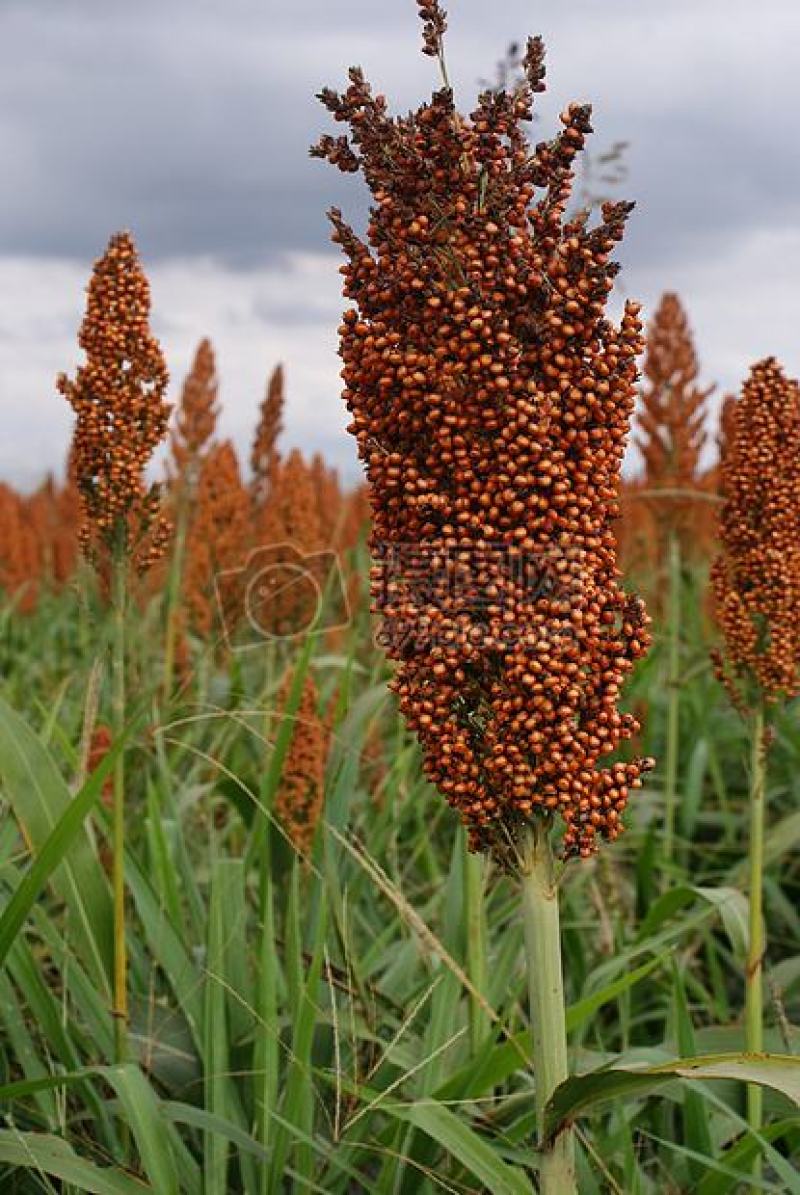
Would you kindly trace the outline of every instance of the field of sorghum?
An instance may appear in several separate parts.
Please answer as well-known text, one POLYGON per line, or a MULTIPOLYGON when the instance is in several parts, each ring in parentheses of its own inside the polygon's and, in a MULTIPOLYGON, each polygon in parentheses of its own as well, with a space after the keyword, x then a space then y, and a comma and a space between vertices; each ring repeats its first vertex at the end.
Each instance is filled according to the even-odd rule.
POLYGON ((215 431, 220 404, 212 344, 203 339, 171 412, 165 357, 150 330, 150 289, 131 235, 116 234, 93 269, 79 338, 85 363, 56 387, 76 416, 65 475, 24 496, 0 484, 0 1190, 113 1194, 328 1192, 657 1193, 799 1192, 800 986, 800 733, 800 389, 771 358, 755 365, 739 392, 720 401, 700 365, 681 299, 667 292, 645 326, 632 302, 615 325, 606 313, 629 204, 606 203, 596 218, 571 207, 574 166, 590 130, 588 108, 568 106, 558 136, 531 148, 523 130, 544 77, 542 43, 530 40, 513 90, 486 92, 469 118, 457 112, 443 59, 444 15, 436 0, 418 0, 426 53, 439 60, 445 84, 418 112, 397 120, 355 69, 345 92, 320 96, 349 137, 324 136, 312 153, 364 178, 374 200, 365 241, 332 212, 348 306, 339 330, 346 400, 366 484, 348 492, 326 462, 283 447, 284 371, 270 377, 247 463, 215 431), (166 444, 164 481, 151 486, 152 456, 166 444))

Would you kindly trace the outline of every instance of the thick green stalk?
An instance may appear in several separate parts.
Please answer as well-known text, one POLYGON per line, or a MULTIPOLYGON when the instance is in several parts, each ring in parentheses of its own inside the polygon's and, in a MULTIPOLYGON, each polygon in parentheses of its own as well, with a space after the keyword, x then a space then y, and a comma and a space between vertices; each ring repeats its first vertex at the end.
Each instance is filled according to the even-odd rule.
POLYGON ((532 827, 524 844, 521 865, 522 909, 529 982, 530 1009, 532 1028, 537 1132, 541 1150, 540 1171, 540 1190, 543 1195, 577 1195, 572 1128, 565 1129, 550 1147, 543 1148, 546 1106, 555 1089, 568 1077, 568 1070, 559 914, 559 898, 549 828, 540 822, 532 827))
MULTIPOLYGON (((465 845, 464 870, 466 928, 467 941, 466 946, 467 972, 476 992, 485 995, 488 985, 486 944, 485 877, 485 861, 483 855, 471 853, 465 845)), ((485 1041, 490 1028, 490 1024, 485 1007, 473 994, 469 996, 469 1020, 471 1049, 475 1054, 485 1041)))
MULTIPOLYGON (((749 860, 749 944, 746 967, 745 1037, 747 1052, 758 1053, 763 1052, 763 960, 765 949, 765 940, 763 916, 763 867, 765 820, 765 779, 766 767, 763 705, 759 705, 754 715, 751 765, 749 860)), ((747 1115, 750 1126, 757 1131, 761 1128, 763 1100, 762 1089, 752 1083, 747 1090, 747 1115)), ((754 1174, 759 1175, 761 1168, 760 1155, 754 1163, 754 1174)))
POLYGON ((664 859, 669 863, 674 857, 678 798, 678 772, 680 716, 680 632, 681 610, 681 565, 679 541, 673 532, 669 540, 668 564, 669 562, 668 625, 669 641, 667 686, 668 698, 664 792, 665 806, 664 859))
MULTIPOLYGON (((113 785, 112 838, 112 870, 114 949, 113 1010, 115 1033, 115 1061, 122 1062, 126 1061, 128 1008, 127 997, 127 952, 125 934, 125 888, 124 865, 125 831, 125 773, 124 752, 120 751, 114 767, 113 785)), ((125 658, 126 642, 127 556, 121 535, 112 559, 112 601, 113 631, 111 667, 112 675, 112 731, 115 742, 121 735, 125 727, 126 709, 125 658)))

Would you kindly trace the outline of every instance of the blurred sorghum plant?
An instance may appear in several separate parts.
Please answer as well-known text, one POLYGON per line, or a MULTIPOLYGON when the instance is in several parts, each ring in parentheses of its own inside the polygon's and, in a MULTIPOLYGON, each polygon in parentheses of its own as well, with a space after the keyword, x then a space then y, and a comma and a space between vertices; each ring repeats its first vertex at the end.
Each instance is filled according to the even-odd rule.
POLYGON ((242 575, 240 571, 251 545, 251 510, 249 493, 242 480, 235 448, 229 440, 209 447, 202 460, 198 480, 194 515, 187 537, 186 561, 183 582, 183 606, 188 623, 201 636, 208 636, 214 628, 215 615, 220 616, 227 627, 232 627, 240 615, 242 599, 242 575))
MULTIPOLYGON (((644 369, 646 384, 642 389, 637 442, 644 461, 646 485, 651 489, 686 491, 699 488, 701 454, 706 440, 705 427, 708 399, 715 387, 698 385, 699 366, 685 310, 676 294, 667 292, 662 298, 647 329, 644 369)), ((663 541, 673 534, 678 538, 682 552, 689 552, 696 543, 691 496, 672 492, 659 499, 656 494, 654 507, 657 526, 663 541)))
POLYGON ((277 445, 283 426, 284 390, 284 371, 282 365, 277 365, 270 376, 265 396, 260 408, 258 421, 251 451, 251 466, 254 498, 257 506, 263 505, 272 485, 279 460, 277 445))
MULTIPOLYGON (((634 401, 641 327, 636 303, 627 304, 619 327, 604 317, 617 266, 610 258, 632 204, 605 204, 600 224, 589 228, 587 213, 566 217, 577 157, 590 130, 590 108, 571 103, 561 115, 562 132, 531 150, 523 131, 544 78, 542 41, 527 42, 523 81, 511 91, 485 91, 470 117, 458 112, 448 85, 409 116, 394 118, 356 67, 344 95, 325 88, 319 96, 336 121, 349 124, 350 136, 324 136, 311 151, 347 172, 362 172, 374 199, 365 241, 333 209, 334 240, 344 248, 344 293, 352 301, 340 329, 345 396, 371 492, 373 593, 388 654, 400 664, 394 682, 402 711, 421 742, 426 773, 463 817, 474 849, 490 849, 503 859, 533 815, 562 816, 564 854, 590 855, 600 838, 617 838, 627 797, 651 761, 600 762, 638 732, 636 718, 617 709, 623 680, 649 646, 648 619, 641 601, 620 586, 615 540, 620 466, 634 401)), ((444 15, 433 0, 421 4, 425 52, 441 59, 444 15)))
POLYGON ((188 480, 193 485, 197 467, 203 453, 211 441, 216 429, 218 414, 218 381, 213 347, 208 339, 204 338, 198 346, 190 371, 185 379, 170 441, 172 456, 179 484, 188 480))
POLYGON ((83 510, 81 542, 88 555, 122 553, 132 557, 141 571, 162 554, 169 528, 160 511, 160 487, 146 487, 143 473, 155 449, 166 434, 170 408, 164 397, 169 378, 163 354, 149 327, 150 291, 131 234, 123 232, 113 235, 103 256, 96 262, 87 291, 87 307, 78 340, 87 357, 73 379, 59 374, 57 386, 78 416, 73 441, 73 463, 83 510))
POLYGON ((26 517, 26 504, 24 499, 4 483, 0 483, 0 592, 17 599, 18 608, 24 613, 30 612, 36 605, 39 585, 39 557, 36 539, 30 519, 26 517))
POLYGON ((187 538, 196 512, 197 494, 206 461, 214 452, 213 438, 218 418, 218 382, 214 352, 210 342, 206 337, 198 346, 191 369, 184 382, 170 440, 172 461, 170 496, 175 528, 173 546, 166 572, 166 586, 163 577, 153 577, 156 592, 163 590, 165 599, 164 696, 170 697, 177 655, 181 653, 182 663, 186 662, 186 641, 182 634, 185 614, 180 601, 186 565, 187 538))
POLYGON ((761 699, 770 704, 800 693, 800 384, 786 377, 777 361, 771 357, 754 366, 738 400, 726 407, 724 451, 720 465, 723 502, 719 531, 722 550, 711 570, 718 619, 724 638, 724 652, 714 655, 718 673, 736 706, 751 708, 761 699))
MULTIPOLYGON (((321 816, 324 802, 324 777, 331 733, 318 712, 319 697, 311 672, 306 672, 297 709, 292 719, 292 730, 275 803, 275 814, 297 851, 304 857, 310 856, 317 825, 321 816)), ((283 710, 287 706, 294 678, 289 674, 283 684, 278 704, 283 710)))

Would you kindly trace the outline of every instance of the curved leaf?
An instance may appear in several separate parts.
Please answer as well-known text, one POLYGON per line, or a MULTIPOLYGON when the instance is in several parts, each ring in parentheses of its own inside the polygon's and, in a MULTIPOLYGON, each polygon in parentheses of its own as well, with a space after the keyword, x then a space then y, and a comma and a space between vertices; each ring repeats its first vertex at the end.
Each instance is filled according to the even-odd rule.
POLYGON ((546 1115, 546 1137, 550 1142, 569 1124, 580 1116, 594 1112, 608 1101, 649 1096, 676 1079, 707 1080, 737 1080, 769 1087, 780 1092, 800 1107, 800 1058, 787 1055, 761 1055, 741 1053, 713 1055, 678 1059, 669 1063, 645 1067, 611 1067, 572 1077, 558 1087, 548 1104, 546 1115))
POLYGON ((85 820, 98 798, 123 744, 121 738, 107 754, 101 763, 67 807, 49 835, 0 916, 0 967, 3 963, 31 908, 41 894, 51 875, 62 861, 74 840, 80 834, 85 820))
POLYGON ((495 1195, 533 1195, 533 1188, 522 1171, 507 1164, 484 1139, 446 1107, 433 1101, 421 1101, 413 1104, 382 1104, 383 1112, 414 1126, 440 1145, 495 1195))
MULTIPOLYGON (((11 806, 34 855, 40 854, 74 800, 51 755, 27 723, 0 698, 0 778, 11 806)), ((79 826, 61 862, 52 873, 52 885, 69 910, 70 928, 81 957, 100 989, 109 997, 113 963, 113 922, 109 886, 86 827, 79 826)))
POLYGON ((156 1188, 135 1179, 120 1170, 109 1168, 101 1168, 83 1159, 61 1138, 49 1135, 0 1129, 0 1162, 13 1166, 25 1168, 60 1179, 81 1191, 96 1195, 156 1195, 156 1188))

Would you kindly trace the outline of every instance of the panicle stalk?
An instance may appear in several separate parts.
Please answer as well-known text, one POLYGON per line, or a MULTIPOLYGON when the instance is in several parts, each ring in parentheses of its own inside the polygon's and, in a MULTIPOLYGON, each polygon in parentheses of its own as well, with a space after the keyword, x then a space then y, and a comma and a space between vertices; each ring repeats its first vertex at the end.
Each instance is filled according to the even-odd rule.
MULTIPOLYGON (((88 288, 86 313, 78 337, 86 358, 72 379, 60 374, 57 385, 76 413, 71 462, 80 497, 83 521, 80 534, 82 546, 109 583, 112 612, 111 681, 112 730, 116 740, 122 734, 126 719, 126 691, 125 674, 128 573, 132 565, 143 571, 162 554, 170 528, 161 513, 159 487, 147 487, 143 474, 153 452, 166 433, 170 408, 164 399, 169 376, 161 349, 149 328, 150 292, 132 237, 124 232, 113 235, 103 256, 96 262, 88 288)), ((126 778, 124 756, 120 751, 114 770, 112 824, 112 879, 114 922, 114 964, 113 987, 116 1061, 124 1061, 127 1053, 127 961, 125 931, 125 886, 124 867, 126 778)))
MULTIPOLYGON (((787 377, 774 357, 755 364, 737 401, 726 404, 720 472, 723 501, 719 524, 720 554, 712 565, 711 582, 724 647, 713 655, 717 675, 737 709, 749 719, 752 738, 750 779, 751 823, 748 842, 749 864, 750 939, 745 978, 746 996, 745 1025, 747 1050, 761 1052, 763 1033, 763 974, 766 945, 763 918, 764 837, 770 714, 776 705, 800 694, 800 383, 787 377)), ((761 1092, 748 1087, 748 1120, 756 1131, 762 1123, 761 1092)))

